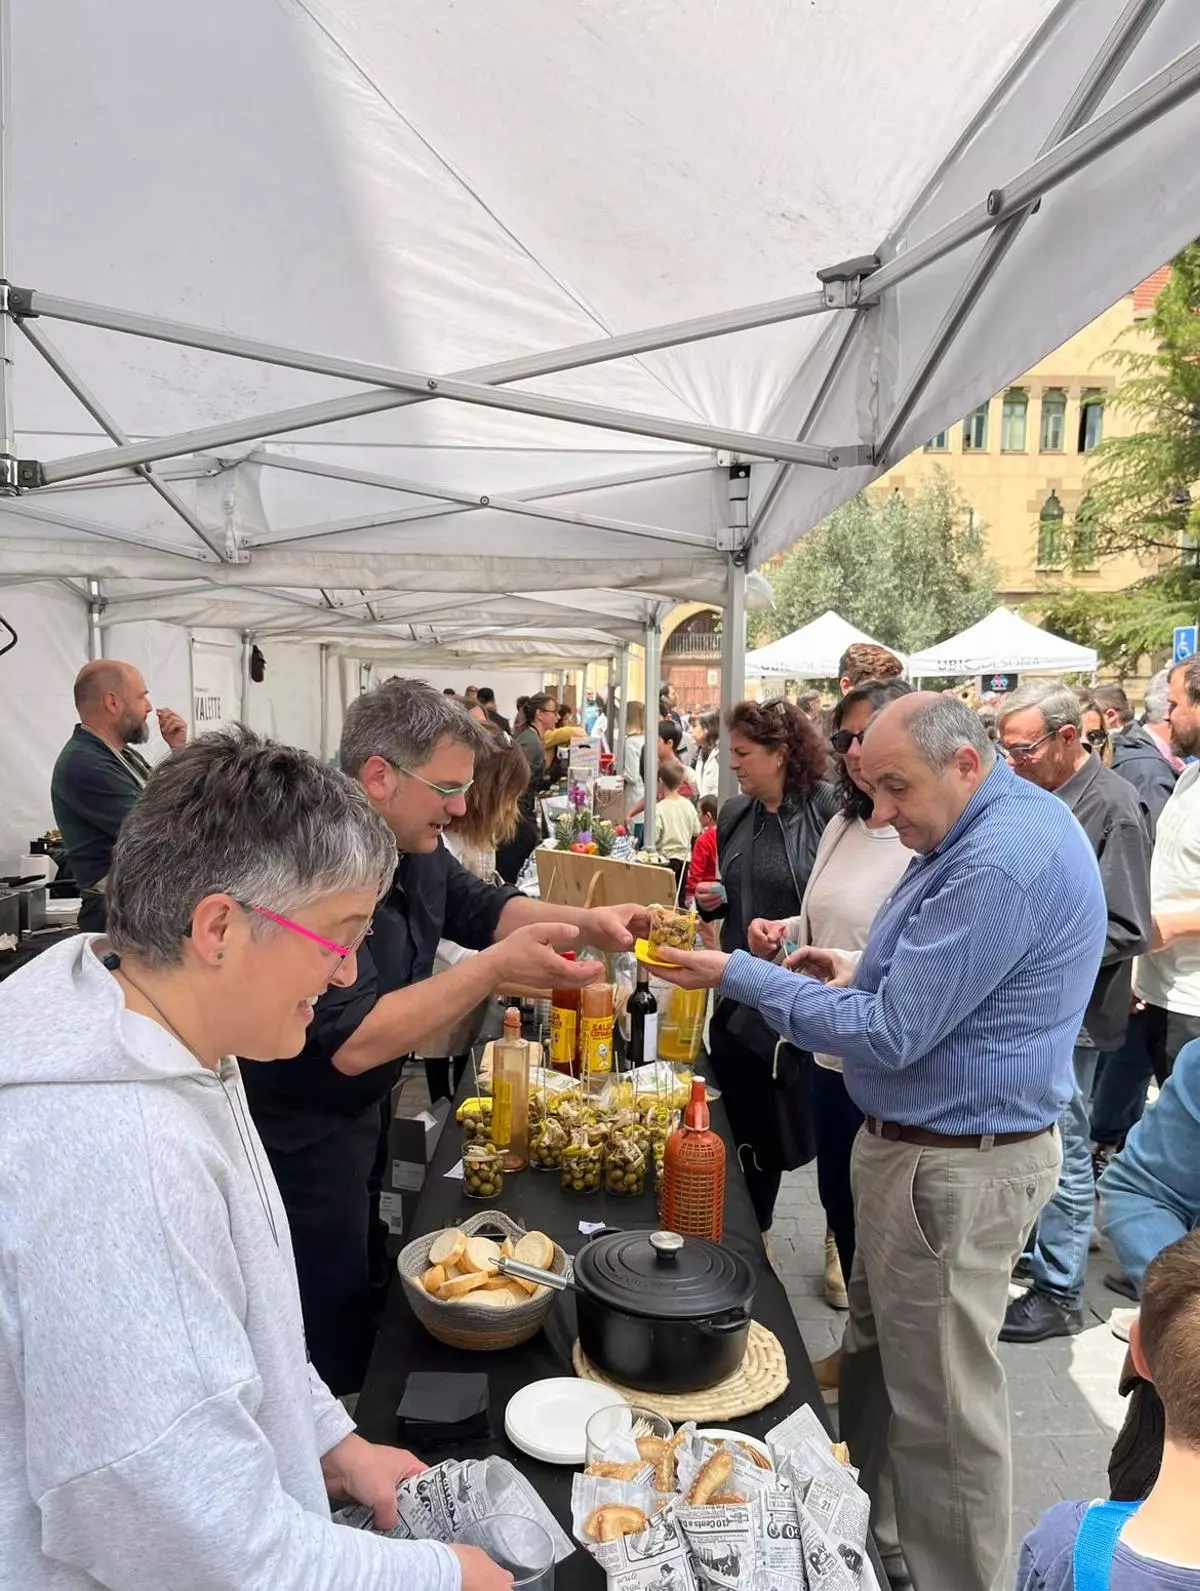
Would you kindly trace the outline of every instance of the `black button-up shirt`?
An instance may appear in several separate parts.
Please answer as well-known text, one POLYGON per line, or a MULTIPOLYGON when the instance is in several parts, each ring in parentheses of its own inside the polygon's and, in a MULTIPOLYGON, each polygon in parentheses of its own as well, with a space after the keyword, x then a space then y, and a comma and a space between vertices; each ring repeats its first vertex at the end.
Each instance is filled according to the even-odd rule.
POLYGON ((124 818, 136 802, 150 775, 150 765, 128 745, 120 753, 79 723, 56 760, 51 783, 51 797, 56 823, 62 834, 67 863, 83 897, 78 926, 83 931, 102 931, 105 925, 104 899, 96 888, 109 872, 113 846, 124 818))
POLYGON ((287 1151, 305 1148, 379 1105, 396 1081, 403 1056, 354 1076, 339 1071, 331 1059, 384 995, 431 977, 438 941, 443 938, 479 951, 492 944, 503 908, 520 892, 508 886, 496 887, 477 879, 440 844, 436 852, 401 856, 390 888, 374 914, 371 936, 358 952, 358 974, 353 986, 329 988, 317 1003, 304 1049, 297 1058, 266 1063, 242 1062, 244 1084, 256 1126, 268 1150, 287 1151))

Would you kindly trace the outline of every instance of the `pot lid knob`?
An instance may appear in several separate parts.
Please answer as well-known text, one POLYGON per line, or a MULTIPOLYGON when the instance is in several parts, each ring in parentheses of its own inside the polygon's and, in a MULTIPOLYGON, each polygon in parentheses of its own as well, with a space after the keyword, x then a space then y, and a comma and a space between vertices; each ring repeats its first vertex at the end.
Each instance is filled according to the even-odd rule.
POLYGON ((660 1264, 672 1264, 676 1262, 684 1244, 684 1239, 680 1234, 669 1231, 657 1231, 650 1235, 649 1241, 657 1259, 660 1264))

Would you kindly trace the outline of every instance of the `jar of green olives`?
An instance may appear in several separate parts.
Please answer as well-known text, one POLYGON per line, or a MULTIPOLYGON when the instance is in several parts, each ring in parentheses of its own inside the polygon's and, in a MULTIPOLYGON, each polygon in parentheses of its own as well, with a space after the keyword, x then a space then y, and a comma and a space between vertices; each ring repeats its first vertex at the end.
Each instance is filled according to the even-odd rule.
POLYGON ((563 1192, 592 1193, 599 1189, 603 1180, 604 1152, 603 1144, 594 1144, 589 1141, 586 1131, 582 1131, 562 1149, 561 1172, 563 1192))
POLYGON ((562 1164, 563 1152, 569 1141, 569 1135, 565 1126, 557 1117, 550 1115, 531 1125, 530 1132, 530 1164, 536 1169, 559 1170, 562 1164))
POLYGON ((647 1166, 647 1157, 641 1145, 632 1133, 627 1134, 615 1133, 606 1152, 604 1171, 604 1186, 609 1193, 617 1195, 638 1195, 644 1191, 647 1166))
POLYGON ((481 1101, 478 1105, 463 1114, 461 1123, 464 1154, 470 1146, 478 1144, 490 1144, 492 1131, 492 1103, 490 1099, 481 1101))
POLYGON ((464 1190, 467 1197, 479 1199, 493 1199, 503 1191, 505 1152, 490 1143, 475 1143, 464 1149, 463 1159, 464 1181, 464 1190))

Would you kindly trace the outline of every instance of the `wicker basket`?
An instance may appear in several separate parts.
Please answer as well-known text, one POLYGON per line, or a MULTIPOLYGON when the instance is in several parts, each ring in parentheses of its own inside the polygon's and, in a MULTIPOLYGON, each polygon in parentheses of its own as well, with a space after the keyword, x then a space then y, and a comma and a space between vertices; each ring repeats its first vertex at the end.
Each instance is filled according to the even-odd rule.
MULTIPOLYGON (((502 1311, 486 1306, 472 1305, 470 1293, 458 1301, 443 1301, 427 1293, 419 1279, 429 1267, 429 1251, 436 1233, 429 1233, 407 1245, 398 1256, 397 1264, 410 1305, 417 1319, 436 1340, 456 1348, 484 1352, 503 1350, 524 1343, 537 1334, 556 1301, 557 1293, 549 1288, 543 1295, 502 1311)), ((458 1224, 467 1237, 479 1235, 518 1241, 526 1233, 504 1212, 484 1210, 458 1224)), ((567 1254, 557 1243, 549 1269, 561 1276, 567 1268, 567 1254)))

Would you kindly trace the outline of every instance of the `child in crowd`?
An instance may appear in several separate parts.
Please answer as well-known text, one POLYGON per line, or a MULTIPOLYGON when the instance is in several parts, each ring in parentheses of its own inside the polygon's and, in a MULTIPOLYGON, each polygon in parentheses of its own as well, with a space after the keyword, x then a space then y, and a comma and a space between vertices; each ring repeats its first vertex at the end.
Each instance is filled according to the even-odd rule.
POLYGON ((686 875, 693 842, 700 833, 700 824, 696 809, 681 793, 684 776, 683 766, 676 762, 665 762, 659 767, 658 794, 655 815, 655 850, 670 862, 679 884, 678 896, 681 900, 686 895, 686 875))
POLYGON ((1015 1591, 1200 1591, 1200 1329, 1200 1232, 1199 1228, 1161 1251, 1146 1270, 1142 1287, 1140 1316, 1130 1328, 1130 1351, 1139 1374, 1155 1384, 1164 1407, 1166 1431, 1161 1471, 1149 1495, 1140 1503, 1074 1501, 1058 1504, 1047 1512, 1022 1544, 1015 1591))
POLYGON ((689 901, 693 896, 698 885, 715 882, 717 870, 717 820, 718 804, 715 796, 707 795, 701 797, 698 804, 699 832, 693 844, 689 872, 688 889, 689 901))

